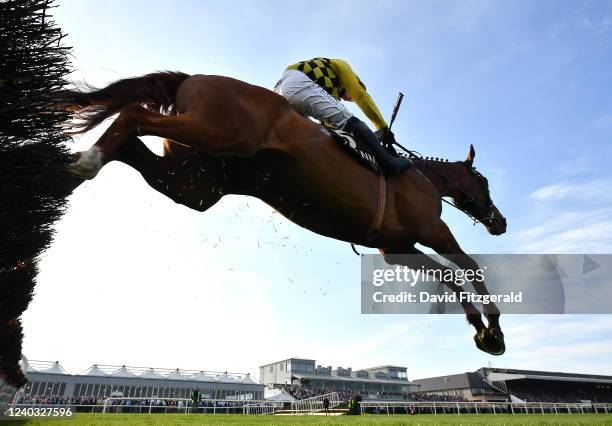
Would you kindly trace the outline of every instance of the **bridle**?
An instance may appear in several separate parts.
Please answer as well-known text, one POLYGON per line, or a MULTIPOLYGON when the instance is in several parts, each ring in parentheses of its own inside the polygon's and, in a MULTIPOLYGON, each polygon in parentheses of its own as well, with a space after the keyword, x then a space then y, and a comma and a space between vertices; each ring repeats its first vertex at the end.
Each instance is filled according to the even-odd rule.
MULTIPOLYGON (((479 222, 485 225, 490 224, 495 220, 494 206, 489 193, 488 189, 483 191, 487 199, 486 204, 484 204, 475 199, 474 195, 468 192, 462 188, 431 164, 426 164, 425 160, 422 155, 415 151, 408 151, 410 159, 417 159, 421 163, 423 168, 427 167, 436 173, 448 186, 461 194, 463 198, 459 203, 455 199, 451 202, 442 197, 442 201, 454 207, 462 212, 472 219, 475 224, 479 222), (475 205, 485 211, 491 212, 479 219, 466 208, 470 205, 475 205)), ((481 182, 485 177, 477 171, 475 167, 466 165, 470 173, 478 179, 481 186, 481 182)))
POLYGON ((460 188, 456 185, 454 185, 456 189, 466 196, 462 201, 458 203, 453 199, 452 203, 442 197, 442 201, 456 208, 461 211, 473 220, 474 225, 479 222, 484 224, 488 224, 492 223, 495 218, 495 214, 492 208, 493 204, 491 203, 487 206, 475 200, 473 196, 460 188), (482 218, 478 218, 470 212, 463 206, 470 203, 475 204, 486 211, 490 211, 490 213, 482 218))
MULTIPOLYGON (((483 192, 486 197, 486 205, 476 200, 472 194, 466 191, 453 182, 450 182, 447 177, 433 167, 429 167, 440 175, 451 186, 461 193, 464 197, 461 202, 456 202, 454 199, 452 204, 446 200, 442 200, 453 206, 467 215, 474 221, 474 225, 478 222, 485 224, 491 224, 495 218, 495 216, 493 203, 490 197, 488 189, 483 188, 483 192), (485 211, 491 212, 489 214, 481 218, 477 218, 470 212, 469 212, 465 206, 470 204, 473 204, 485 211)), ((483 178, 485 177, 472 166, 468 166, 468 169, 479 181, 480 186, 483 178)))

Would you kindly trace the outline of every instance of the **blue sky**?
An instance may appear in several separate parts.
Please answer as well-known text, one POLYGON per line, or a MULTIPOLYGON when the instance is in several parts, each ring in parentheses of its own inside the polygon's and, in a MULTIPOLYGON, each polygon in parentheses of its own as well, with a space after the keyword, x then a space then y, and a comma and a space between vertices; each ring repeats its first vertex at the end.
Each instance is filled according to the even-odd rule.
MULTIPOLYGON (((428 155, 463 160, 470 144, 476 145, 476 165, 489 179, 493 199, 509 222, 507 234, 494 238, 461 214, 445 208, 444 217, 466 251, 474 253, 608 253, 612 252, 612 173, 607 166, 612 159, 612 97, 610 75, 612 64, 612 2, 600 1, 565 2, 551 1, 335 1, 319 7, 276 1, 205 2, 201 1, 111 1, 105 2, 65 0, 54 11, 56 20, 69 35, 68 44, 74 47, 74 79, 101 85, 120 78, 167 69, 187 72, 226 75, 271 88, 287 64, 317 56, 340 57, 349 61, 365 83, 387 118, 399 90, 406 96, 394 128, 398 141, 428 155)), ((256 199, 229 196, 204 215, 186 210, 148 188, 137 173, 122 165, 112 164, 71 196, 69 212, 58 225, 57 240, 43 257, 35 299, 24 316, 26 355, 33 359, 61 360, 68 369, 80 370, 93 362, 253 372, 262 364, 292 356, 312 357, 325 365, 359 368, 381 364, 406 365, 411 378, 474 370, 485 365, 612 374, 608 362, 612 355, 612 316, 507 316, 502 319, 509 351, 501 357, 491 357, 476 350, 471 341, 472 331, 461 316, 362 316, 359 312, 359 261, 347 244, 319 237, 288 222, 256 199)), ((74 150, 88 149, 102 129, 75 140, 74 150)), ((159 152, 160 143, 151 137, 146 143, 159 152)))

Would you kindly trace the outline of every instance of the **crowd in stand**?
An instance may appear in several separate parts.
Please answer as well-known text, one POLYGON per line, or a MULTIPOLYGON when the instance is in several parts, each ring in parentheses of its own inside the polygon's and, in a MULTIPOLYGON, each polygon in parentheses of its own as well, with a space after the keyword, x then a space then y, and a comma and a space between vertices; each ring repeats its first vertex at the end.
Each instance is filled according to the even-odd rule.
MULTIPOLYGON (((79 397, 75 398, 71 397, 53 395, 51 396, 28 396, 20 395, 17 400, 17 404, 48 405, 104 405, 106 397, 79 397)), ((172 407, 183 408, 186 404, 192 406, 191 401, 156 399, 115 399, 108 401, 107 405, 119 406, 143 406, 172 407)), ((243 402, 229 401, 200 401, 199 407, 227 407, 242 406, 243 402)))
POLYGON ((104 398, 87 397, 83 396, 79 397, 71 397, 54 395, 48 396, 32 396, 30 395, 26 396, 22 394, 18 398, 17 403, 20 404, 54 405, 103 405, 104 401, 104 398))
POLYGON ((466 402, 467 400, 460 396, 454 395, 431 394, 425 393, 416 392, 408 395, 405 399, 409 401, 418 402, 466 402))
POLYGON ((562 396, 557 394, 543 392, 523 391, 512 390, 512 395, 526 402, 539 402, 562 403, 573 403, 588 402, 586 401, 597 403, 612 403, 612 395, 594 395, 591 393, 582 392, 570 393, 563 393, 562 396))

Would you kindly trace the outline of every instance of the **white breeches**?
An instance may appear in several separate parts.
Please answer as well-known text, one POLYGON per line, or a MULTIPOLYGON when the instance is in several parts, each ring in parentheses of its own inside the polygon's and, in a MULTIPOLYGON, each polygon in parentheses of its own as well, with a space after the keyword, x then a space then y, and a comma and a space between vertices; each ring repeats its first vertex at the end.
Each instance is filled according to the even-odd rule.
POLYGON ((292 106, 300 115, 312 117, 320 121, 324 121, 331 124, 337 128, 342 129, 348 120, 353 116, 344 105, 333 97, 301 71, 295 70, 287 70, 283 74, 273 90, 287 99, 292 106))

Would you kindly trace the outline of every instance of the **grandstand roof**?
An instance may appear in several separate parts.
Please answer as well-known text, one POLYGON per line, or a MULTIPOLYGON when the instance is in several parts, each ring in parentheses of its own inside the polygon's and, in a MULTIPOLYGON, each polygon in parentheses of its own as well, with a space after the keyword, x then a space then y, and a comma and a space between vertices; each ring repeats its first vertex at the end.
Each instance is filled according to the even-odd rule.
POLYGON ((166 379, 175 380, 189 380, 191 379, 182 374, 178 368, 176 370, 170 373, 165 377, 166 379))
POLYGON ((52 374, 66 374, 66 372, 63 367, 59 364, 59 361, 55 361, 51 366, 43 370, 40 370, 41 373, 52 374))
POLYGON ((94 376, 107 376, 107 375, 104 371, 99 368, 97 364, 94 364, 87 370, 83 373, 83 375, 94 376))
POLYGON ((226 372, 219 376, 217 376, 215 380, 219 382, 230 383, 235 383, 239 381, 228 375, 227 372, 226 372))
POLYGON ((109 375, 115 377, 132 378, 137 376, 128 370, 127 369, 125 365, 123 365, 123 366, 114 372, 109 375))
POLYGON ((441 376, 423 379, 413 380, 413 384, 420 385, 419 392, 427 392, 457 389, 482 388, 496 390, 487 383, 479 374, 467 372, 459 374, 441 376))
POLYGON ((612 383, 612 376, 586 374, 542 371, 493 368, 482 368, 477 371, 487 376, 492 381, 505 381, 526 379, 531 380, 561 381, 570 382, 610 383, 612 383))
POLYGON ((425 392, 456 389, 479 388, 489 389, 494 391, 498 390, 487 382, 498 382, 517 380, 535 380, 592 383, 599 383, 612 384, 612 376, 540 371, 492 368, 485 368, 483 367, 475 372, 471 372, 414 380, 413 383, 420 386, 419 392, 425 392))
POLYGON ((203 371, 201 371, 197 373, 192 377, 192 380, 197 381, 214 381, 214 378, 208 375, 203 371))
POLYGON ((250 374, 247 374, 241 381, 241 383, 248 384, 259 384, 257 381, 253 380, 250 376, 250 374))
POLYGON ((163 379, 164 377, 156 372, 155 371, 152 367, 144 372, 139 376, 140 378, 159 379, 163 379))
MULTIPOLYGON (((246 385, 261 385, 256 381, 247 373, 239 373, 217 372, 201 370, 191 370, 159 368, 105 365, 103 364, 95 364, 83 372, 75 375, 78 376, 148 379, 185 381, 230 383, 238 383, 246 385)), ((60 374, 71 376, 58 362, 40 361, 32 360, 23 364, 27 366, 27 371, 31 373, 60 374)))

